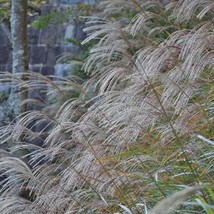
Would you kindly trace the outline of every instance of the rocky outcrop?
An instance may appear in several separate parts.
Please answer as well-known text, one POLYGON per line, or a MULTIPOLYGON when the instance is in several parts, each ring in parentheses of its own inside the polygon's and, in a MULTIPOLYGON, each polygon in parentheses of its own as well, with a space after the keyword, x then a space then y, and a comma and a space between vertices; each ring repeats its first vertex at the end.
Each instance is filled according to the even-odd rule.
MULTIPOLYGON (((68 42, 67 39, 72 38, 76 40, 82 40, 86 37, 82 30, 84 26, 84 23, 68 22, 70 23, 65 23, 60 25, 54 24, 50 24, 45 28, 40 30, 30 27, 28 31, 29 45, 29 58, 30 70, 35 72, 39 72, 45 75, 51 75, 55 74, 63 76, 68 70, 68 64, 60 62, 60 58, 64 53, 68 52, 72 54, 72 55, 76 55, 80 48, 68 42)), ((60 11, 67 7, 74 7, 78 3, 93 3, 89 0, 85 1, 79 0, 53 0, 51 5, 44 5, 42 8, 42 15, 49 13, 52 9, 56 9, 60 11)))
MULTIPOLYGON (((82 29, 84 28, 84 23, 80 22, 69 21, 69 22, 62 24, 49 24, 46 28, 42 29, 37 29, 30 27, 28 29, 29 65, 29 69, 34 72, 38 72, 44 75, 51 75, 64 76, 68 74, 72 69, 71 65, 59 60, 66 52, 74 56, 80 51, 79 47, 73 44, 69 43, 67 39, 72 38, 80 41, 84 39, 85 35, 82 29)), ((4 30, 0 26, 0 71, 7 71, 11 72, 12 68, 12 50, 10 42, 4 30)), ((69 7, 75 7, 75 5, 79 3, 83 3, 92 4, 95 0, 52 0, 50 4, 46 4, 41 7, 41 14, 44 15, 49 13, 53 10, 61 11, 69 7)), ((4 120, 3 118, 7 111, 9 107, 6 102, 5 99, 1 99, 1 97, 10 91, 10 85, 5 83, 0 83, 0 121, 4 120)), ((31 99, 35 97, 39 95, 44 100, 44 93, 37 92, 35 93, 29 93, 31 99)), ((29 23, 36 19, 38 15, 34 14, 29 17, 29 23)))
MULTIPOLYGON (((64 75, 68 68, 68 64, 63 63, 59 60, 62 55, 66 52, 72 53, 74 55, 78 53, 79 49, 78 47, 68 42, 67 39, 72 38, 78 40, 82 40, 86 37, 82 30, 84 26, 84 23, 78 22, 68 22, 70 23, 58 24, 49 24, 46 28, 42 29, 37 29, 30 27, 28 29, 29 55, 29 60, 30 70, 35 72, 39 72, 46 75, 60 74, 64 75)), ((12 71, 11 63, 12 65, 12 51, 10 42, 2 28, 0 28, 0 71, 12 71)), ((49 13, 52 9, 56 9, 60 11, 67 7, 73 7, 79 3, 85 3, 92 4, 94 0, 52 0, 50 4, 43 5, 41 9, 43 15, 49 13)), ((31 21, 36 18, 32 17, 28 17, 31 21)))

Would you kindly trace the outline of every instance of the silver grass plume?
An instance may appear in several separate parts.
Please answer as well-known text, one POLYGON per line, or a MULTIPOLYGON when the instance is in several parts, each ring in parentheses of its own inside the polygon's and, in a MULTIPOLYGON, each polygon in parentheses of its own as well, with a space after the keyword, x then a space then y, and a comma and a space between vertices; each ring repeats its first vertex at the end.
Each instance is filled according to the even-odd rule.
POLYGON ((173 212, 177 207, 181 205, 181 203, 185 201, 186 199, 194 194, 198 191, 202 190, 204 188, 201 186, 194 186, 196 187, 191 187, 180 191, 165 199, 158 203, 149 213, 150 214, 168 214, 173 212))
MULTIPOLYGON (((143 198, 143 192, 156 185, 154 180, 146 186, 142 186, 142 181, 146 181, 163 172, 172 169, 168 166, 161 167, 157 156, 152 157, 143 153, 130 157, 126 152, 136 144, 138 140, 146 135, 147 130, 152 130, 159 138, 159 146, 172 142, 180 136, 193 134, 191 119, 198 115, 202 106, 192 101, 195 94, 199 93, 201 88, 200 77, 206 67, 212 70, 213 64, 213 21, 202 22, 191 29, 180 29, 179 24, 175 25, 168 18, 168 13, 172 13, 172 17, 184 17, 188 15, 184 8, 194 8, 198 5, 203 6, 201 1, 176 1, 168 6, 158 1, 125 0, 117 1, 109 0, 101 1, 100 8, 101 12, 90 19, 85 30, 89 35, 83 44, 93 40, 97 41, 83 66, 84 71, 92 75, 90 80, 84 84, 83 88, 74 82, 63 79, 52 81, 45 77, 32 75, 28 82, 18 84, 27 84, 28 88, 38 88, 47 84, 52 88, 52 93, 64 94, 63 84, 67 84, 70 88, 81 92, 81 97, 67 100, 61 107, 56 108, 52 115, 47 112, 32 111, 22 116, 15 125, 11 124, 6 131, 1 129, 2 135, 14 142, 19 141, 24 132, 24 138, 40 137, 41 133, 34 133, 27 127, 35 120, 39 123, 46 122, 50 127, 43 147, 38 148, 26 157, 30 158, 29 167, 24 161, 11 157, 1 159, 2 170, 8 177, 3 186, 0 206, 4 207, 3 214, 14 213, 16 204, 21 212, 25 209, 30 213, 88 213, 101 213, 113 204, 120 204, 118 195, 123 196, 124 203, 132 202, 133 198, 143 198), (111 17, 116 11, 134 11, 134 17, 121 19, 111 17), (36 196, 32 201, 25 199, 16 193, 26 188, 36 196), (167 38, 152 41, 158 34, 163 32, 167 34, 167 38), (156 167, 145 172, 145 165, 148 161, 156 167), (133 186, 133 194, 121 187, 133 186), (160 26, 159 19, 166 21, 167 26, 160 26), (93 99, 88 95, 92 90, 96 95, 93 99), (154 13, 155 9, 162 13, 154 13), (169 35, 168 30, 173 30, 169 35), (79 118, 75 122, 74 118, 79 118)), ((15 147, 11 151, 23 148, 32 149, 32 145, 23 144, 15 147)), ((212 3, 207 1, 206 7, 211 11, 212 3)), ((180 155, 185 152, 179 151, 180 155)), ((144 141, 138 143, 143 145, 144 141)))

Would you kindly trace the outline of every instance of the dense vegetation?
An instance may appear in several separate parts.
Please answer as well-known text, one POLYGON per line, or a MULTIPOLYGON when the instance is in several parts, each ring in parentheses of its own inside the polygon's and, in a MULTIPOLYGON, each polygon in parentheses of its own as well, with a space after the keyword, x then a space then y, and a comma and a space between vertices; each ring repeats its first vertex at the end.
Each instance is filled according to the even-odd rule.
POLYGON ((31 90, 44 84, 49 84, 53 91, 53 96, 67 98, 60 101, 57 108, 47 109, 43 111, 29 111, 19 116, 16 123, 1 129, 2 142, 9 141, 14 144, 9 153, 1 152, 0 167, 5 178, 2 182, 0 209, 1 214, 28 213, 68 214, 73 213, 149 213, 153 214, 174 212, 179 213, 214 213, 213 205, 214 201, 213 185, 214 143, 214 83, 213 63, 214 55, 214 25, 213 21, 214 5, 212 0, 177 0, 172 1, 126 0, 105 0, 100 2, 97 13, 88 18, 88 25, 85 30, 89 36, 81 44, 91 43, 90 53, 83 63, 82 69, 91 77, 83 85, 77 79, 51 79, 29 73, 29 81, 19 83, 24 84, 31 90), (39 133, 32 132, 28 125, 35 122, 48 124, 45 132, 39 133), (45 133, 46 138, 43 147, 25 143, 29 139, 42 137, 45 133), (13 154, 24 149, 31 152, 18 158, 13 154), (68 92, 75 93, 79 96, 67 96, 68 92), (173 196, 176 191, 182 191, 173 196), (156 204, 160 205, 151 210, 156 204))

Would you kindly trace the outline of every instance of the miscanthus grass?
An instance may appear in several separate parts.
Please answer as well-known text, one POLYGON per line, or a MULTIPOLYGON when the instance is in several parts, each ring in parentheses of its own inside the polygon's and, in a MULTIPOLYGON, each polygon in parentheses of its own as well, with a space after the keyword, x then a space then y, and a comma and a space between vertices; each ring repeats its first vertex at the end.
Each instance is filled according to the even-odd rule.
POLYGON ((1 214, 28 213, 68 214, 73 213, 147 213, 153 214, 164 213, 211 213, 213 208, 212 203, 212 190, 207 191, 206 187, 212 189, 214 156, 213 144, 214 132, 214 89, 213 85, 214 33, 213 15, 214 5, 211 0, 180 0, 176 1, 122 0, 118 1, 106 0, 100 1, 97 14, 87 18, 88 22, 85 31, 88 36, 82 43, 83 45, 91 41, 95 44, 90 50, 90 54, 84 62, 82 69, 92 77, 82 85, 73 78, 50 78, 35 74, 30 74, 29 80, 24 82, 6 73, 1 74, 5 81, 15 78, 19 84, 31 90, 48 87, 50 92, 49 96, 65 97, 64 101, 50 106, 46 103, 42 111, 32 110, 18 116, 15 123, 1 129, 2 143, 11 141, 13 146, 7 151, 1 151, 0 168, 4 179, 1 184, 0 209, 1 214), (44 140, 44 144, 40 146, 26 143, 35 138, 44 140), (45 128, 39 132, 33 131, 32 124, 46 124, 45 128), (80 96, 67 98, 66 94, 77 91, 80 96))

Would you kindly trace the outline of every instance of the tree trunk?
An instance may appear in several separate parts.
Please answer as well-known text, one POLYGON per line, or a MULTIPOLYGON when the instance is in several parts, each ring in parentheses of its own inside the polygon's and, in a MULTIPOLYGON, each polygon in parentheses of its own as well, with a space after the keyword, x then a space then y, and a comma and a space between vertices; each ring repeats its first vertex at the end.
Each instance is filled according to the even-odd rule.
MULTIPOLYGON (((11 13, 11 38, 12 36, 13 58, 12 71, 14 75, 20 74, 19 76, 23 81, 27 79, 25 74, 29 71, 28 64, 28 51, 27 30, 27 15, 28 1, 26 0, 12 0, 11 13)), ((28 95, 27 90, 25 87, 21 87, 17 88, 17 85, 15 85, 11 93, 15 94, 19 92, 19 96, 15 96, 20 100, 18 102, 21 104, 19 108, 19 113, 24 113, 27 109, 27 104, 22 104, 23 101, 26 100, 28 95)))

